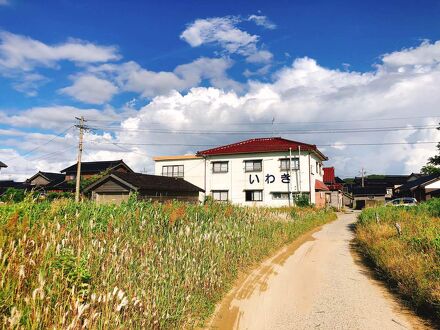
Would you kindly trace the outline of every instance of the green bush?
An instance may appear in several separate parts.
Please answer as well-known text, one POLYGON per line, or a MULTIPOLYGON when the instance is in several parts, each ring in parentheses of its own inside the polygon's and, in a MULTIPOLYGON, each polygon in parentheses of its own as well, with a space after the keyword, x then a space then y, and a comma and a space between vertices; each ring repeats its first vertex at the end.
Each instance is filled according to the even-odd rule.
POLYGON ((46 195, 46 199, 50 201, 57 199, 65 198, 72 199, 74 198, 74 193, 70 192, 50 192, 46 195))
POLYGON ((309 197, 307 194, 299 194, 294 197, 295 205, 299 207, 305 207, 310 206, 309 197))
POLYGON ((8 188, 3 195, 2 194, 0 198, 2 202, 13 202, 17 203, 23 201, 25 198, 25 191, 24 189, 8 188))

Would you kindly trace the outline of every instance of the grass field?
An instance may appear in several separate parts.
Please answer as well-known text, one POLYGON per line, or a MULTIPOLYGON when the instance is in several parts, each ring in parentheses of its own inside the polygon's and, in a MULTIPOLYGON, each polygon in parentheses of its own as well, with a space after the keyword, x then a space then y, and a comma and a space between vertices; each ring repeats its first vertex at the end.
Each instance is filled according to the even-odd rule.
POLYGON ((361 213, 356 229, 356 238, 363 253, 370 258, 380 271, 393 285, 397 286, 399 292, 408 298, 416 310, 432 312, 440 322, 440 199, 434 199, 414 207, 398 207, 386 206, 366 209, 361 213), (397 231, 400 226, 401 234, 397 231))
POLYGON ((251 266, 281 246, 293 240, 301 234, 335 218, 335 213, 306 208, 293 210, 288 209, 242 208, 224 204, 213 204, 198 206, 178 203, 158 204, 131 201, 121 206, 98 206, 89 202, 78 204, 68 200, 49 202, 36 202, 28 199, 23 202, 0 206, 0 322, 10 328, 21 326, 27 329, 61 328, 66 329, 89 328, 122 328, 129 329, 144 328, 167 329, 198 327, 213 311, 215 305, 227 291, 240 270, 251 266))

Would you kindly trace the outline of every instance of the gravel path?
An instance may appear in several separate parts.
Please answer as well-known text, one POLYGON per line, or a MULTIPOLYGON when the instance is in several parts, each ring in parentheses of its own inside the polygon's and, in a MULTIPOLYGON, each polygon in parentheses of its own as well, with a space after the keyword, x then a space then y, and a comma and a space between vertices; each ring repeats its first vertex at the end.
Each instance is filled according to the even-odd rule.
POLYGON ((337 220, 325 226, 319 231, 281 250, 273 257, 267 260, 256 269, 239 280, 236 288, 232 290, 219 306, 208 328, 213 329, 390 329, 426 329, 426 325, 400 304, 396 300, 384 287, 370 276, 370 272, 358 261, 350 246, 353 235, 350 227, 356 220, 356 213, 339 215, 337 220))

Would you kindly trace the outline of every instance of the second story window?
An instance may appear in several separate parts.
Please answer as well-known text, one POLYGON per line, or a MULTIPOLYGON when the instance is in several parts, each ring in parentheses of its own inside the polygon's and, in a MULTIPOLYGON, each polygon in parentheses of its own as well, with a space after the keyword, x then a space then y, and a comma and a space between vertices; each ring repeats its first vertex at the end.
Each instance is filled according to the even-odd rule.
POLYGON ((166 166, 162 166, 162 176, 176 177, 183 178, 184 176, 184 165, 168 165, 166 166))
POLYGON ((290 169, 290 165, 292 170, 299 170, 299 158, 290 158, 292 159, 286 158, 282 158, 284 159, 280 159, 280 169, 283 171, 289 171, 290 169))
POLYGON ((228 162, 226 161, 220 161, 216 162, 212 162, 212 172, 215 173, 227 173, 228 171, 228 162))
POLYGON ((245 172, 261 172, 262 170, 262 160, 246 160, 245 163, 245 172))

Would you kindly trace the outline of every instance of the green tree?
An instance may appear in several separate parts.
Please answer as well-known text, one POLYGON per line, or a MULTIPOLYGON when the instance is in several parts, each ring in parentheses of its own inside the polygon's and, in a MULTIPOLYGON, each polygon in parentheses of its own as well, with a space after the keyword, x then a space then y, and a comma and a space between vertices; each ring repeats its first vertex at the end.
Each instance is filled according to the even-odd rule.
MULTIPOLYGON (((438 154, 433 156, 428 159, 428 161, 426 165, 422 167, 421 172, 424 174, 433 174, 440 173, 440 143, 438 143, 437 146, 438 154)), ((436 130, 440 130, 440 126, 436 128, 438 129, 436 130)))
POLYGON ((0 198, 1 201, 6 202, 19 202, 23 201, 25 197, 25 193, 24 189, 8 188, 0 198))

